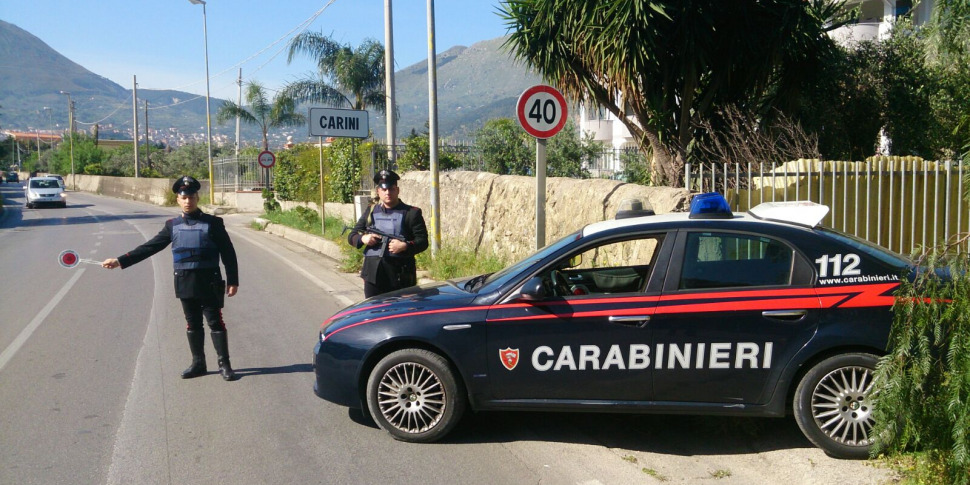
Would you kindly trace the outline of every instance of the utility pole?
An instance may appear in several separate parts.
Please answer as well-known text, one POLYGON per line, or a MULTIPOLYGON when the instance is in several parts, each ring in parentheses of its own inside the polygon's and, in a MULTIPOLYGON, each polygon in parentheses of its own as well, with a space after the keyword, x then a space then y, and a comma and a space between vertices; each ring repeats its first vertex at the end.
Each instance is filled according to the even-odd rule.
POLYGON ((67 96, 69 103, 69 126, 70 146, 71 166, 72 188, 76 191, 76 180, 73 144, 74 130, 74 103, 70 92, 61 91, 59 93, 67 96))
POLYGON ((133 114, 133 134, 134 156, 134 169, 135 177, 139 178, 139 155, 138 136, 137 103, 137 85, 136 76, 133 74, 133 96, 132 100, 133 114))
MULTIPOLYGON (((237 113, 236 121, 235 138, 235 155, 238 164, 238 161, 240 145, 240 117, 237 113)), ((242 106, 242 69, 239 67, 237 83, 238 87, 237 104, 238 108, 242 106)))
POLYGON ((431 181, 430 193, 431 209, 431 248, 433 257, 437 255, 440 243, 440 217, 438 147, 438 123, 436 77, 435 21, 434 16, 434 0, 427 0, 428 45, 429 121, 429 150, 431 181))
POLYGON ((385 0, 385 93, 386 103, 385 108, 386 128, 386 132, 388 147, 388 159, 389 167, 395 167, 396 156, 395 137, 396 139, 394 109, 395 103, 393 39, 392 0, 385 0))
POLYGON ((145 99, 145 126, 146 148, 146 167, 151 167, 150 154, 150 148, 151 150, 149 135, 149 123, 148 119, 149 101, 145 99))

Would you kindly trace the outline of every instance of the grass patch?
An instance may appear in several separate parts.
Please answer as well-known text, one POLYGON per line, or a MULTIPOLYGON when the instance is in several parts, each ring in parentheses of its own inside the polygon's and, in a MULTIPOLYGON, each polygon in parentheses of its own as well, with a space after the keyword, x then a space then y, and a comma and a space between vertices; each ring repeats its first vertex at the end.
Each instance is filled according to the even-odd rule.
POLYGON ((659 481, 664 482, 668 481, 670 478, 653 469, 644 467, 641 471, 644 473, 653 477, 659 481))
POLYGON ((730 477, 733 473, 729 470, 724 469, 720 469, 712 472, 709 472, 710 476, 711 476, 716 479, 720 479, 730 477))
MULTIPOLYGON (((416 256, 416 265, 419 270, 428 271, 432 279, 441 280, 471 276, 498 271, 510 263, 505 259, 493 254, 481 252, 476 253, 472 248, 442 244, 433 259, 430 248, 416 256)), ((292 210, 267 212, 262 217, 275 224, 285 225, 332 241, 339 246, 343 257, 339 265, 339 270, 350 273, 357 272, 362 268, 363 256, 362 251, 352 247, 347 242, 347 233, 343 230, 347 223, 339 218, 326 216, 325 232, 321 230, 319 215, 316 211, 303 207, 298 207, 292 210)))
POLYGON ((504 259, 492 254, 487 254, 482 251, 476 252, 470 248, 443 244, 439 246, 436 256, 432 257, 430 248, 416 256, 417 267, 430 273, 431 278, 437 280, 444 280, 495 272, 505 267, 507 263, 504 259))
POLYGON ((631 455, 627 455, 622 457, 623 460, 628 462, 634 464, 638 463, 638 459, 635 457, 631 455))
POLYGON ((934 485, 946 483, 952 483, 953 479, 948 475, 945 460, 939 452, 931 451, 927 452, 915 452, 888 457, 884 457, 887 465, 901 474, 902 478, 897 482, 901 485, 934 485))

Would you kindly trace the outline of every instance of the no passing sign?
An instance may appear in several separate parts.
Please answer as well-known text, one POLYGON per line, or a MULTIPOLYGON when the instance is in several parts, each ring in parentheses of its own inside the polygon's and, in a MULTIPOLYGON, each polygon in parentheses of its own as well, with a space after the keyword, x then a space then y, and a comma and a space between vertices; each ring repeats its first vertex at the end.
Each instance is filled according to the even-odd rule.
POLYGON ((264 168, 269 168, 273 167, 276 161, 275 156, 271 151, 266 150, 261 152, 258 156, 257 160, 260 166, 264 168))
POLYGON ((567 108, 564 96, 553 87, 545 85, 537 85, 529 88, 521 94, 517 102, 516 111, 517 118, 521 126, 532 136, 543 139, 551 137, 560 131, 565 124, 567 117, 567 108))

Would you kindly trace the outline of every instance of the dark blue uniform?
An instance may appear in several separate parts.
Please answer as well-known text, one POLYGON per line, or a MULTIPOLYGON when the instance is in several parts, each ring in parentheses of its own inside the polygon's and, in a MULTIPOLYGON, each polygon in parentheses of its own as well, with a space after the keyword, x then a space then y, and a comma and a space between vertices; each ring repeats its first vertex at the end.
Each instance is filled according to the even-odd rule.
MULTIPOLYGON (((187 324, 187 335, 193 359, 191 366, 182 373, 183 379, 203 375, 207 372, 204 354, 204 340, 203 317, 210 327, 210 334, 217 354, 222 377, 226 380, 236 379, 229 360, 227 330, 221 313, 227 286, 239 286, 238 267, 235 251, 222 219, 197 209, 168 220, 156 236, 133 250, 117 258, 121 268, 126 268, 152 256, 172 244, 175 296, 180 299, 187 324), (219 264, 220 258, 226 270, 226 280, 222 279, 219 264)), ((185 196, 194 196, 200 186, 199 182, 190 177, 184 177, 173 185, 173 192, 185 196)))
POLYGON ((367 227, 372 226, 386 233, 400 235, 407 241, 408 249, 401 254, 393 254, 389 251, 380 252, 380 246, 368 247, 364 250, 364 260, 361 275, 365 284, 365 296, 369 297, 415 285, 417 283, 415 255, 427 249, 428 245, 427 228, 420 208, 414 207, 401 202, 389 210, 378 203, 357 221, 353 231, 348 237, 348 243, 359 249, 364 246, 361 240, 361 233, 367 227))

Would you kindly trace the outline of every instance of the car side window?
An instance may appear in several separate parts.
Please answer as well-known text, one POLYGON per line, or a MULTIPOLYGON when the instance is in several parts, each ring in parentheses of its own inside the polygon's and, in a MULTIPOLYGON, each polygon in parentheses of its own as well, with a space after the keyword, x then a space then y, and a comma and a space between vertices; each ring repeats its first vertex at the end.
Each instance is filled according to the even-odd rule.
POLYGON ((644 290, 663 238, 660 233, 637 238, 611 241, 584 250, 566 257, 560 263, 544 273, 543 280, 552 295, 559 297, 640 292, 644 290))
POLYGON ((794 255, 792 248, 780 241, 761 236, 728 233, 692 232, 687 235, 684 259, 678 289, 701 289, 790 285, 794 255))

